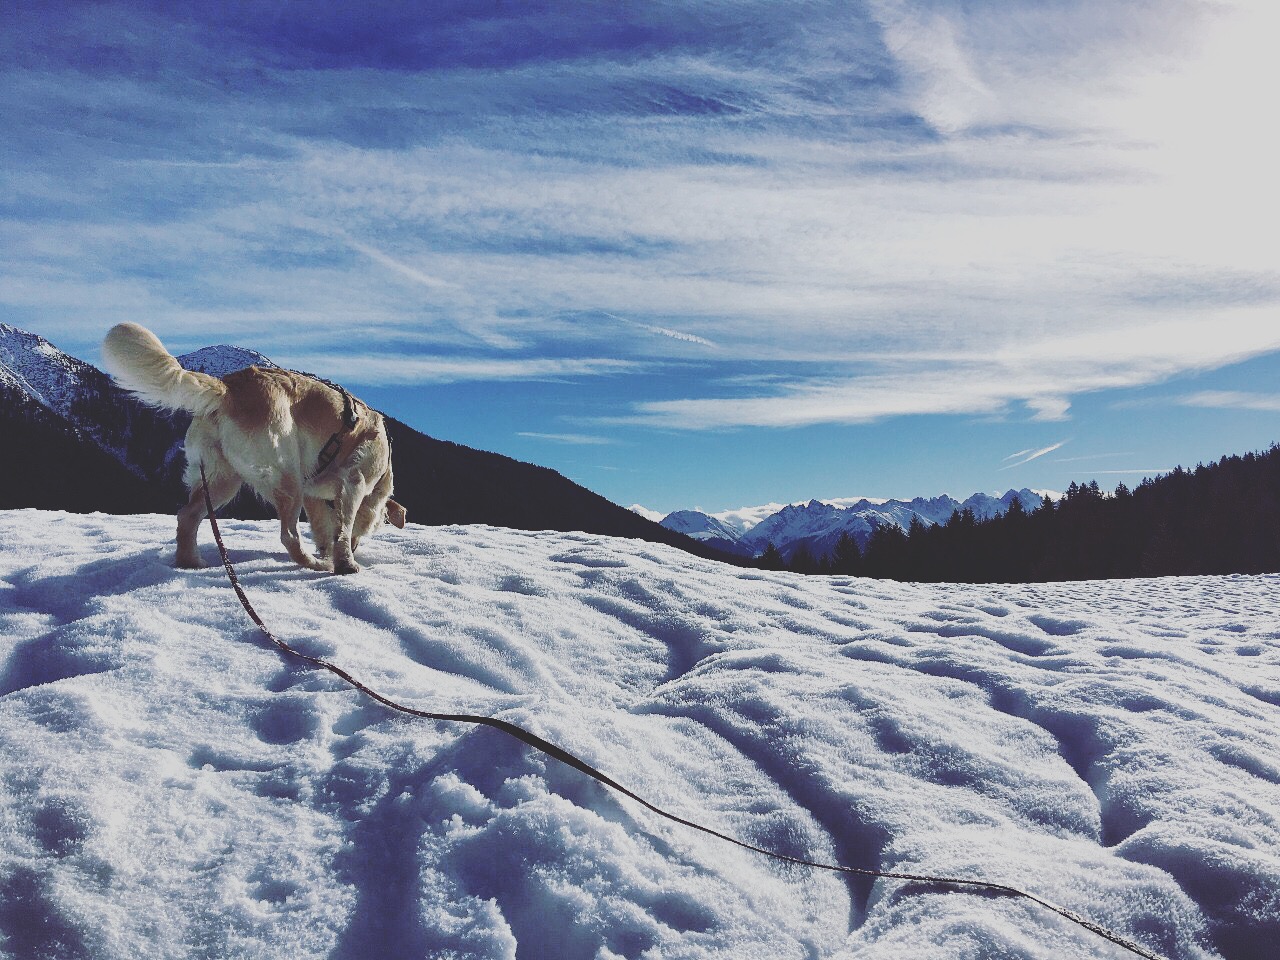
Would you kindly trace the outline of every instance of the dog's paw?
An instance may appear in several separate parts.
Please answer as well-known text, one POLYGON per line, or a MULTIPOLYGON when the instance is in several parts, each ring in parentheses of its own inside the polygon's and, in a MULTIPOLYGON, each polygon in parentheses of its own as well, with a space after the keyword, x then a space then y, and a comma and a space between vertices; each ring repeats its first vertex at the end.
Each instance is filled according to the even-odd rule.
POLYGON ((359 565, 352 560, 338 561, 336 559, 333 568, 333 572, 337 574, 351 574, 358 573, 360 569, 359 565))
POLYGON ((186 557, 178 556, 175 561, 175 567, 179 569, 192 570, 204 569, 205 565, 198 557, 186 557))

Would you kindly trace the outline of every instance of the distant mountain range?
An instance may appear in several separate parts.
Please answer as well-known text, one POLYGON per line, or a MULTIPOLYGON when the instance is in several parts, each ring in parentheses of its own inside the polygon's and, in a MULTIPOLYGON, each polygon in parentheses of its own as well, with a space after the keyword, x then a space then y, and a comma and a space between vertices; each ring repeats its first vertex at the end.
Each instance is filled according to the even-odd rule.
MULTIPOLYGON (((29 507, 77 512, 170 513, 188 499, 182 481, 182 440, 190 420, 186 414, 167 415, 142 405, 95 366, 68 355, 38 335, 0 322, 0 442, 5 466, 0 469, 0 510, 29 507)), ((388 416, 388 433, 393 444, 397 499, 409 510, 409 521, 428 524, 488 524, 518 529, 578 531, 664 543, 710 558, 736 560, 710 544, 650 521, 578 485, 549 469, 430 437, 388 416)), ((204 348, 178 358, 184 367, 220 376, 251 365, 276 366, 268 358, 251 350, 225 345, 204 348)), ((246 491, 221 512, 245 518, 268 518, 272 511, 246 491)))
POLYGON ((789 504, 755 522, 750 520, 764 511, 750 508, 713 515, 693 510, 675 511, 661 520, 661 525, 723 551, 745 557, 758 556, 771 542, 788 561, 802 545, 816 558, 829 555, 842 534, 847 532, 864 548, 876 526, 890 524, 907 529, 915 518, 927 526, 945 522, 957 511, 970 510, 979 521, 1004 514, 1016 497, 1027 511, 1035 510, 1043 501, 1041 494, 1025 488, 1021 490, 1011 489, 999 497, 977 492, 962 502, 947 495, 926 499, 874 501, 863 499, 850 504, 812 500, 805 504, 789 504))

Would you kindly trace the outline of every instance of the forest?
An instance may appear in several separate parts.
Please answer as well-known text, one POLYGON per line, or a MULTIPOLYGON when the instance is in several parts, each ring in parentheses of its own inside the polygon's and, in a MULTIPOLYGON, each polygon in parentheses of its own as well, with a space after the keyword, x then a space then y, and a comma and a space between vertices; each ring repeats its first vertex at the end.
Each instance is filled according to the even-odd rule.
POLYGON ((1246 574, 1280 571, 1280 445, 1274 444, 1266 451, 1235 456, 1146 479, 1132 490, 1122 483, 1107 493, 1096 482, 1072 483, 1060 500, 1049 499, 1030 512, 1016 499, 1006 514, 980 522, 968 511, 957 511, 944 524, 926 525, 916 519, 906 531, 895 525, 878 525, 863 548, 850 536, 843 536, 830 556, 815 557, 802 546, 787 563, 772 543, 756 561, 759 567, 814 574, 839 574, 918 582, 1024 582, 1237 573, 1246 574))

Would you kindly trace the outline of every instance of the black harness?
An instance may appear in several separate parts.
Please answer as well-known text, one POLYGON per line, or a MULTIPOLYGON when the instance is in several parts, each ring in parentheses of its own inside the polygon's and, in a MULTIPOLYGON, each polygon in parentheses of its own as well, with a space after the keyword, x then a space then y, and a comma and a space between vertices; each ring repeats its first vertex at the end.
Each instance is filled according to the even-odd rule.
POLYGON ((313 480, 321 474, 333 463, 341 448, 343 434, 354 430, 360 419, 356 407, 363 404, 351 395, 343 386, 314 374, 298 371, 303 375, 325 385, 341 394, 343 398, 342 429, 334 432, 322 447, 318 455, 316 468, 307 476, 306 480, 313 480))

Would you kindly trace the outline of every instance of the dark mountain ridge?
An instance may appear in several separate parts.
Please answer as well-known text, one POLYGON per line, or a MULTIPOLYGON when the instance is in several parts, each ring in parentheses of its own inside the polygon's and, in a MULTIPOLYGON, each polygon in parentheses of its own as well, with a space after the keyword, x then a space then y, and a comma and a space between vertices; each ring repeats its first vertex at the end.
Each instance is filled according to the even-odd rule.
MULTIPOLYGON (((41 336, 0 323, 0 443, 9 453, 0 472, 0 509, 31 507, 79 512, 171 513, 188 499, 181 478, 184 461, 181 445, 191 417, 182 413, 167 415, 142 404, 94 366, 60 351, 41 336)), ((714 560, 736 559, 642 517, 573 482, 553 470, 428 436, 394 418, 386 417, 396 472, 396 499, 408 509, 410 521, 425 524, 485 524, 531 530, 577 531, 659 542, 714 560)), ((241 347, 207 347, 179 358, 185 367, 222 376, 253 363, 275 366, 266 357, 241 347)), ((271 517, 273 511, 246 490, 220 513, 247 519, 271 517)))

